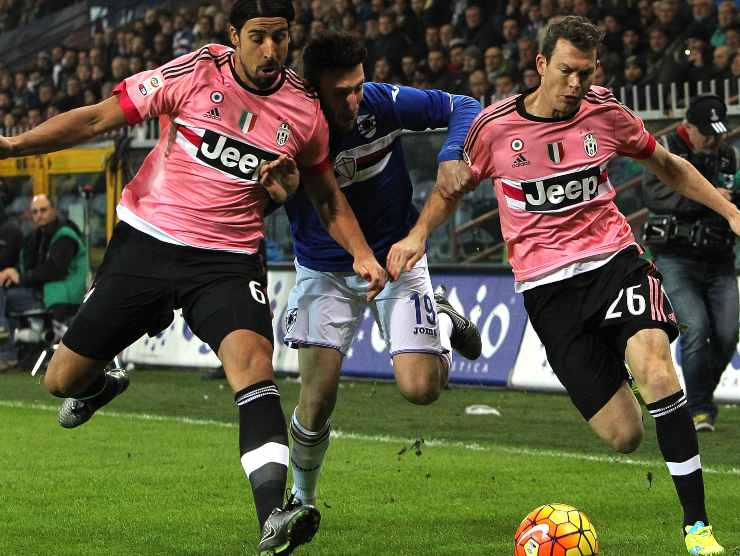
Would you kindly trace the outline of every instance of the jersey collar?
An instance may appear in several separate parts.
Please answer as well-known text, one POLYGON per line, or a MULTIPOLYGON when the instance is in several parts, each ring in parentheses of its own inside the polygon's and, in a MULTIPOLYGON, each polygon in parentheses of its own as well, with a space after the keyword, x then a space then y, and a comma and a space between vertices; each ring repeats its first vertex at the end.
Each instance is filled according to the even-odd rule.
POLYGON ((525 91, 519 95, 516 101, 516 109, 519 115, 526 119, 537 122, 549 123, 562 122, 573 119, 580 111, 580 105, 577 111, 570 115, 562 117, 543 117, 534 115, 527 112, 525 108, 524 99, 536 90, 536 87, 525 91))

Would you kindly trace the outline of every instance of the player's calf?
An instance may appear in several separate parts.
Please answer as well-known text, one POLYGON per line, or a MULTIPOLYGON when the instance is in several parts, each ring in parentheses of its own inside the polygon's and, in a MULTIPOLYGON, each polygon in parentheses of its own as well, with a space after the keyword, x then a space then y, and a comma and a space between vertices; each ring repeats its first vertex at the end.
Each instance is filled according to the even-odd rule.
POLYGON ((127 389, 129 382, 127 374, 122 369, 114 369, 105 373, 93 382, 90 387, 75 398, 70 397, 63 401, 58 412, 58 421, 63 428, 75 428, 87 422, 97 410, 103 407, 127 389))

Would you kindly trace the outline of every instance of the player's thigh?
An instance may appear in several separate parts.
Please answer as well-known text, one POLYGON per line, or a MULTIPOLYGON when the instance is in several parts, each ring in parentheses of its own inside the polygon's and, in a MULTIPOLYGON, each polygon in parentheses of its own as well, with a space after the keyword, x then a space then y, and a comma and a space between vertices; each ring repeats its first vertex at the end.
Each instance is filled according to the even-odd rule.
POLYGON ((625 381, 614 393, 610 399, 588 420, 589 424, 594 432, 617 451, 623 453, 633 452, 639 445, 644 435, 641 409, 638 402, 628 385, 625 381))
MULTIPOLYGON (((444 351, 440 342, 439 329, 433 290, 427 266, 417 266, 409 272, 402 273, 399 279, 389 283, 371 304, 384 337, 388 344, 391 357, 404 353, 440 355, 444 351)), ((426 372, 435 360, 434 357, 420 358, 422 366, 417 369, 426 372)))
POLYGON ((273 342, 272 316, 266 290, 266 274, 239 264, 237 259, 236 265, 229 269, 230 263, 221 266, 214 264, 213 272, 190 279, 187 293, 179 293, 184 317, 194 333, 211 347, 221 360, 230 383, 238 390, 258 381, 272 379, 272 364, 273 342))
POLYGON ((307 346, 323 347, 336 350, 343 355, 347 353, 360 325, 364 312, 367 306, 363 296, 354 292, 346 274, 316 271, 297 265, 296 283, 290 294, 284 325, 285 329, 284 341, 287 345, 300 349, 307 346))

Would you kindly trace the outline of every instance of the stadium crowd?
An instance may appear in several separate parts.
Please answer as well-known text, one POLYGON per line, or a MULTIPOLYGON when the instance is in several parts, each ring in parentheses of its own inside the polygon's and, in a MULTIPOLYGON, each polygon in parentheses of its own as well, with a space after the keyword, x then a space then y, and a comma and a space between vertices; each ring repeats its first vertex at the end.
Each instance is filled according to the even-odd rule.
MULTIPOLYGON (((644 1, 611 3, 584 0, 296 0, 298 17, 291 27, 291 49, 289 61, 295 66, 306 39, 327 29, 342 30, 362 36, 369 51, 366 74, 372 80, 468 94, 488 104, 539 84, 539 76, 535 67, 536 49, 546 24, 567 13, 586 16, 606 31, 595 82, 618 91, 623 86, 630 87, 625 103, 645 108, 644 87, 632 96, 631 85, 689 83, 694 94, 696 83, 716 80, 717 91, 724 91, 725 80, 729 80, 730 94, 737 94, 740 75, 740 25, 734 0, 644 1)), ((143 18, 120 28, 96 28, 91 35, 88 49, 58 47, 39 52, 27 69, 11 72, 0 64, 0 135, 35 126, 57 113, 105 99, 122 78, 214 42, 229 45, 227 16, 231 1, 224 0, 191 10, 184 8, 174 11, 149 9, 143 18)), ((0 0, 0 13, 5 14, 0 27, 10 28, 65 3, 40 0, 0 0)), ((655 87, 651 96, 652 107, 658 107, 655 87)))

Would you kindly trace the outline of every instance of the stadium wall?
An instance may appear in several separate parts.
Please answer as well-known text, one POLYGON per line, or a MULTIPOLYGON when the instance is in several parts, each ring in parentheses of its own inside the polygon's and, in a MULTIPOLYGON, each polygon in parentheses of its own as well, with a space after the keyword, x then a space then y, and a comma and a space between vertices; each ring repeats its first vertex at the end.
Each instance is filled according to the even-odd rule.
MULTIPOLYGON (((547 361, 544 349, 526 316, 521 295, 514 294, 513 279, 511 273, 458 273, 440 271, 432 273, 434 286, 444 286, 451 303, 475 321, 481 330, 483 353, 479 360, 472 362, 456 356, 450 377, 452 383, 488 386, 506 386, 518 389, 556 391, 564 391, 547 361)), ((136 364, 193 367, 217 367, 220 363, 210 348, 193 334, 178 311, 167 329, 154 338, 144 337, 123 352, 124 361, 136 364)), ((366 309, 358 335, 344 362, 343 376, 390 379, 393 375, 388 351, 370 311, 366 309)), ((297 352, 283 346, 284 323, 289 293, 295 283, 295 272, 288 270, 270 270, 268 288, 273 316, 276 345, 273 363, 277 370, 288 373, 297 373, 297 352)), ((740 343, 716 393, 718 401, 740 403, 740 343)), ((675 341, 672 350, 680 376, 680 351, 675 341)))

